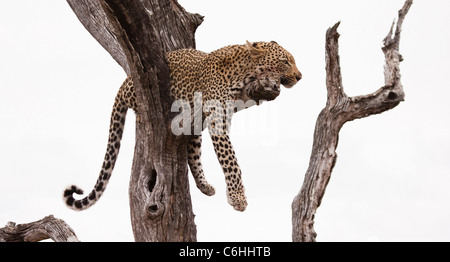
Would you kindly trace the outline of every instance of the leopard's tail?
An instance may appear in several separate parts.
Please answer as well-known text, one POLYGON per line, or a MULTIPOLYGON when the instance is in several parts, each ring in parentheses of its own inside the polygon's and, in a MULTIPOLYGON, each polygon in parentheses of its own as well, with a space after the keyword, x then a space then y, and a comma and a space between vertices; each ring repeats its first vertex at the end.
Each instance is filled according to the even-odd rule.
POLYGON ((125 120, 128 108, 130 107, 136 110, 136 106, 134 89, 132 80, 129 76, 121 87, 116 97, 111 116, 108 143, 106 152, 101 171, 94 188, 90 193, 90 194, 81 199, 77 200, 73 197, 73 194, 83 194, 83 190, 74 185, 70 186, 65 190, 63 195, 65 203, 71 208, 75 210, 84 210, 96 203, 103 193, 110 178, 118 155, 125 122, 125 120))

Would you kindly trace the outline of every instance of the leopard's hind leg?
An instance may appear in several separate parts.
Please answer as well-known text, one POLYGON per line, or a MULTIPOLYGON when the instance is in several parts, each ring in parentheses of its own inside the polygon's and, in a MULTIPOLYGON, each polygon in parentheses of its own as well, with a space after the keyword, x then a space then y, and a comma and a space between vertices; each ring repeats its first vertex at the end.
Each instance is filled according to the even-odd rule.
POLYGON ((215 194, 215 188, 208 183, 204 175, 203 169, 200 158, 201 158, 201 151, 202 135, 193 136, 193 137, 188 143, 187 147, 188 155, 188 163, 192 174, 195 180, 196 184, 200 191, 206 195, 211 196, 215 194))

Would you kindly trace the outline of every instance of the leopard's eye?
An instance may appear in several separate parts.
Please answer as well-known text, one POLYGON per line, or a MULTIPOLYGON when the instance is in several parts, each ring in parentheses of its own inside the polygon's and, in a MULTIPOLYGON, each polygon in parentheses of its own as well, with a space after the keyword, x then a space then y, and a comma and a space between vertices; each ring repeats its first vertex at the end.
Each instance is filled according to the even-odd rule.
POLYGON ((280 61, 285 64, 288 65, 289 65, 289 63, 287 59, 283 57, 279 59, 281 60, 280 61))

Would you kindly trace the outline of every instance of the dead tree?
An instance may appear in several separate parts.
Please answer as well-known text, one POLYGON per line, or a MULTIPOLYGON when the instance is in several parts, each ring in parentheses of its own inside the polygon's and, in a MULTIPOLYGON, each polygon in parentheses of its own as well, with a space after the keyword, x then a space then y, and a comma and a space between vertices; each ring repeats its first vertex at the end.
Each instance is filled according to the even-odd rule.
POLYGON ((196 241, 196 228, 189 189, 186 145, 188 140, 186 136, 175 136, 171 131, 171 122, 175 115, 170 113, 171 99, 169 93, 169 70, 165 56, 166 52, 184 48, 195 48, 194 32, 204 19, 201 15, 188 13, 176 0, 135 0, 131 1, 113 0, 67 0, 69 4, 81 22, 92 35, 111 55, 133 79, 135 85, 139 115, 136 122, 136 141, 129 188, 129 195, 133 233, 136 241, 196 241))
POLYGON ((294 199, 292 205, 292 218, 293 228, 292 235, 293 241, 315 241, 316 234, 313 227, 315 212, 320 205, 337 158, 336 150, 338 143, 339 131, 346 122, 384 112, 397 106, 404 98, 399 66, 402 58, 399 52, 400 35, 403 21, 413 1, 407 0, 399 12, 397 24, 393 33, 395 22, 384 40, 383 51, 385 55, 385 64, 384 69, 385 85, 372 94, 362 96, 348 97, 345 93, 343 87, 339 61, 338 46, 339 35, 337 31, 339 23, 328 29, 326 33, 326 83, 328 96, 326 106, 318 116, 314 133, 314 141, 309 166, 304 179, 303 185, 299 193, 294 199))

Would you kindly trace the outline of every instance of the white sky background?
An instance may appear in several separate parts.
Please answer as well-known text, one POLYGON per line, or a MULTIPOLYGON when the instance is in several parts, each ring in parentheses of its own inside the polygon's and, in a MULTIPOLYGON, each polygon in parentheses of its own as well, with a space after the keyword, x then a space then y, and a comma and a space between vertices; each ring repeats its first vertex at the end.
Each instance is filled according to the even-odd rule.
MULTIPOLYGON (((110 113, 116 93, 126 75, 104 49, 94 40, 77 19, 66 2, 61 0, 1 0, 0 13, 0 227, 11 221, 22 223, 34 221, 51 214, 66 221, 82 241, 133 241, 128 204, 128 186, 134 147, 135 115, 129 110, 121 151, 108 188, 99 202, 86 211, 78 212, 67 209, 62 200, 62 192, 67 185, 76 184, 88 192, 94 185, 100 170, 106 147, 110 113)), ((216 196, 208 197, 199 192, 191 178, 191 191, 199 241, 291 241, 291 202, 301 187, 309 161, 316 118, 326 101, 324 49, 326 29, 340 20, 340 52, 344 89, 349 96, 369 94, 384 85, 382 43, 397 12, 403 6, 404 0, 382 0, 372 1, 342 0, 298 1, 287 0, 267 1, 233 0, 219 1, 179 0, 188 11, 203 14, 205 18, 196 35, 198 49, 209 52, 229 44, 242 44, 246 41, 276 41, 293 54, 304 77, 292 90, 283 89, 277 100, 236 114, 233 121, 231 137, 241 167, 249 205, 244 213, 236 212, 226 201, 224 177, 208 137, 204 136, 202 159, 207 179, 216 187, 216 196)), ((392 111, 345 124, 340 133, 337 162, 322 203, 316 214, 315 223, 318 241, 450 241, 450 132, 449 113, 450 33, 449 0, 416 0, 404 22, 400 50, 405 59, 401 66, 402 81, 407 99, 392 111)))

